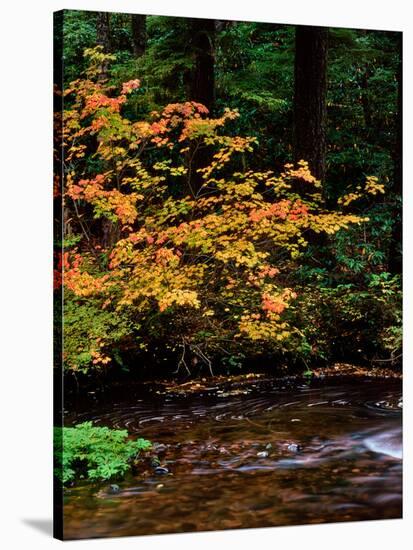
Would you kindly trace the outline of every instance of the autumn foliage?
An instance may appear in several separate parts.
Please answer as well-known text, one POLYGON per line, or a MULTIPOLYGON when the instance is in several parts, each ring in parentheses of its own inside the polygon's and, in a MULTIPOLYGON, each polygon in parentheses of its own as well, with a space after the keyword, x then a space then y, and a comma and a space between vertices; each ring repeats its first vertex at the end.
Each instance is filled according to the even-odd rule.
POLYGON ((91 62, 86 77, 75 81, 65 90, 62 132, 65 160, 63 195, 66 248, 56 259, 55 287, 64 286, 67 340, 64 358, 65 368, 73 371, 104 367, 114 362, 122 364, 124 355, 167 357, 180 369, 190 371, 195 362, 211 370, 225 360, 264 353, 285 354, 309 349, 298 321, 297 304, 302 290, 295 288, 293 275, 308 244, 318 234, 334 235, 366 220, 349 211, 348 205, 364 195, 382 193, 384 188, 372 177, 352 195, 342 196, 337 210, 327 210, 323 200, 320 184, 311 174, 304 160, 295 165, 287 164, 281 173, 254 171, 248 168, 248 157, 258 145, 255 138, 232 135, 228 129, 238 116, 237 111, 226 109, 220 117, 212 119, 204 105, 193 102, 167 105, 161 112, 153 112, 141 120, 136 120, 127 109, 130 94, 141 93, 139 79, 132 80, 115 89, 98 78, 100 65, 111 58, 97 49, 85 51, 91 62), (194 151, 203 150, 209 162, 200 167, 193 162, 194 151), (197 171, 201 184, 194 185, 193 170, 197 171))

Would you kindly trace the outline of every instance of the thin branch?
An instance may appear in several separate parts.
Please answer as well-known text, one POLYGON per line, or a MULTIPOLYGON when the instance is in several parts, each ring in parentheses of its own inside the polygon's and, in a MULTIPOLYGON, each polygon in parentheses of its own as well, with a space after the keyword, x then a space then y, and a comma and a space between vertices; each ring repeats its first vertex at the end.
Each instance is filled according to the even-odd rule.
POLYGON ((178 363, 178 365, 177 370, 172 373, 177 375, 182 365, 185 368, 189 376, 191 373, 186 363, 185 358, 186 347, 184 338, 182 338, 182 355, 178 363))

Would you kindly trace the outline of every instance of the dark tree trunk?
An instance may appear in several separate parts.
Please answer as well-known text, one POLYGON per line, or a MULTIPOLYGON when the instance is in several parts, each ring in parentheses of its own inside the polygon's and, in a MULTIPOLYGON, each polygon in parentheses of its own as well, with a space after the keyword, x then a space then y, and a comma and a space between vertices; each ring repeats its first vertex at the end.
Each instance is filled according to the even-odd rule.
POLYGON ((323 182, 325 178, 326 128, 327 55, 328 51, 328 29, 304 26, 298 26, 296 30, 295 45, 295 80, 294 103, 294 155, 295 161, 303 160, 308 161, 310 169, 315 177, 323 182))
POLYGON ((133 14, 131 17, 132 43, 134 55, 138 57, 142 56, 145 53, 147 41, 146 24, 146 15, 140 15, 133 14))
POLYGON ((395 130, 396 130, 394 155, 393 156, 394 161, 393 188, 394 198, 397 204, 394 214, 394 220, 389 255, 389 270, 393 273, 402 273, 402 214, 401 210, 402 188, 402 159, 403 143, 402 120, 402 104, 403 100, 402 93, 402 36, 400 32, 399 39, 399 61, 397 73, 397 110, 395 120, 395 130))
MULTIPOLYGON (((214 48, 216 27, 215 20, 203 19, 191 19, 189 22, 189 45, 194 62, 192 71, 188 74, 186 80, 188 100, 199 102, 207 107, 210 113, 214 108, 215 91, 214 48)), ((190 193, 195 196, 198 194, 203 183, 203 179, 197 170, 207 165, 210 160, 210 156, 204 145, 192 143, 187 154, 188 176, 188 185, 190 193)))
POLYGON ((210 111, 213 109, 215 94, 214 55, 215 31, 215 20, 211 19, 192 19, 190 22, 190 45, 194 59, 194 67, 189 79, 189 89, 188 91, 189 99, 204 104, 210 111))
MULTIPOLYGON (((106 12, 98 12, 96 21, 97 39, 97 44, 102 46, 104 53, 109 53, 112 49, 110 29, 110 14, 106 12)), ((113 244, 115 238, 116 228, 116 224, 112 221, 104 217, 102 219, 102 228, 103 236, 102 243, 105 248, 110 248, 113 244)), ((100 69, 100 73, 98 78, 103 84, 108 80, 108 62, 103 62, 100 69)))
POLYGON ((110 27, 110 14, 106 12, 98 12, 97 17, 96 25, 97 33, 97 44, 102 46, 107 54, 111 50, 110 27))
POLYGON ((369 72, 366 66, 361 79, 360 85, 361 91, 361 102, 363 110, 364 119, 366 131, 370 132, 372 128, 372 113, 369 98, 368 89, 369 85, 368 87, 369 72))
MULTIPOLYGON (((97 45, 102 46, 104 52, 108 54, 111 50, 110 23, 110 14, 106 12, 98 12, 97 15, 96 25, 97 37, 97 45)), ((99 79, 103 81, 107 79, 108 73, 108 64, 104 62, 101 67, 101 71, 99 79)))

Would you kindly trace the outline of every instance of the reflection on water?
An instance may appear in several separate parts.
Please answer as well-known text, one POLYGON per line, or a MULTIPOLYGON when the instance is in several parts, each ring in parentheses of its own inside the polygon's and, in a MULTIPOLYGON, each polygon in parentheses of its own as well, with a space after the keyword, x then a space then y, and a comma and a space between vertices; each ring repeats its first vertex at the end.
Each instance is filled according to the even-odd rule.
POLYGON ((103 402, 84 413, 68 416, 68 423, 92 419, 98 424, 128 429, 130 435, 138 434, 160 444, 158 453, 162 466, 170 472, 159 476, 151 470, 122 481, 118 494, 108 494, 107 485, 85 484, 66 490, 64 511, 65 538, 99 537, 179 532, 393 518, 401 518, 402 478, 401 392, 400 382, 391 380, 331 382, 316 386, 283 387, 275 381, 252 385, 248 393, 232 395, 222 391, 190 397, 167 397, 140 391, 117 402, 103 402))

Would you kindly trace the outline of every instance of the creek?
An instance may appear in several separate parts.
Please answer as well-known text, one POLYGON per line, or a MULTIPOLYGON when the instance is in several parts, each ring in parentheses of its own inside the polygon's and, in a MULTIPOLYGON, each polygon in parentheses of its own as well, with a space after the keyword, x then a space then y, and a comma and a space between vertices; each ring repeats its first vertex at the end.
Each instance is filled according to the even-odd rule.
POLYGON ((153 388, 131 388, 119 395, 97 399, 93 405, 80 406, 66 415, 67 426, 91 419, 98 425, 127 429, 131 436, 145 437, 153 442, 163 470, 147 468, 137 476, 129 475, 119 483, 119 491, 113 494, 108 490, 108 483, 99 484, 84 482, 65 490, 64 511, 64 536, 69 539, 277 526, 397 518, 402 515, 402 457, 401 384, 399 380, 359 379, 331 379, 310 383, 269 379, 238 389, 211 387, 196 395, 161 394, 153 388))

